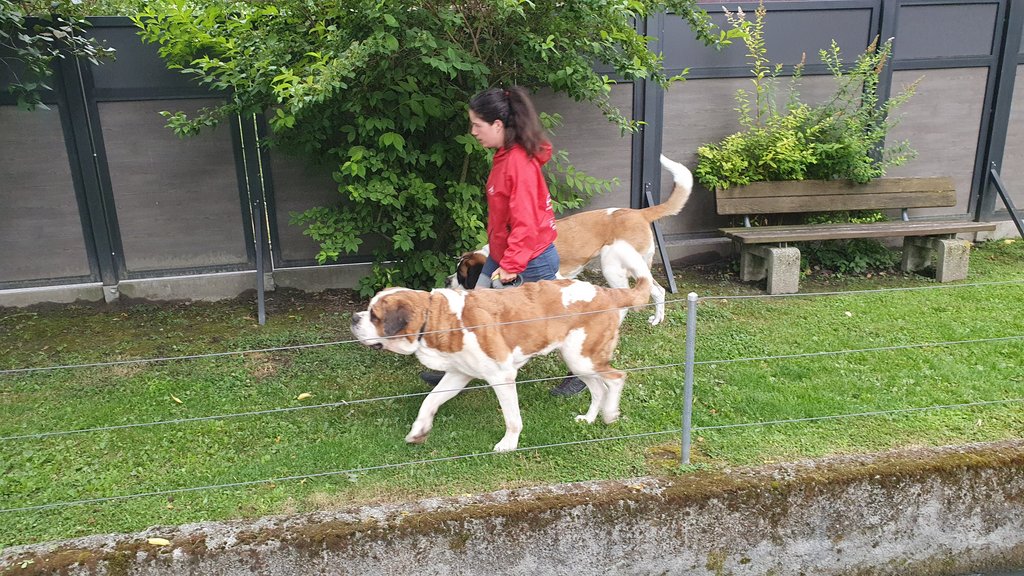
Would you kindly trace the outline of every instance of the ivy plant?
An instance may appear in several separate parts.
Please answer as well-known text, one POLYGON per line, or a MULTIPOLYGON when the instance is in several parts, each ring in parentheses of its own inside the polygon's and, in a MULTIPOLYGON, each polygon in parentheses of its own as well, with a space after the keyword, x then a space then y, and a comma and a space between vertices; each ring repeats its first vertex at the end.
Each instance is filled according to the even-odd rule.
MULTIPOLYGON (((466 103, 475 92, 494 85, 546 87, 597 107, 625 132, 637 127, 609 102, 614 79, 595 71, 595 62, 609 65, 623 81, 647 78, 664 85, 674 80, 664 73, 660 56, 649 49, 649 38, 636 32, 634 21, 666 9, 688 20, 697 35, 709 44, 727 43, 737 32, 711 34, 708 16, 692 1, 595 0, 559 3, 521 0, 471 0, 463 2, 352 0, 334 3, 287 0, 272 3, 166 1, 150 3, 134 19, 144 40, 158 44, 166 63, 225 95, 223 103, 190 116, 168 112, 169 126, 184 136, 211 127, 237 114, 266 113, 271 130, 268 145, 332 167, 340 198, 336 205, 312 208, 291 218, 321 245, 316 259, 323 264, 365 248, 363 243, 375 245, 373 272, 359 284, 363 295, 392 284, 423 288, 437 285, 454 265, 451 255, 480 246, 485 239, 482 190, 490 155, 468 133, 466 103)), ((549 163, 548 175, 557 209, 580 206, 589 195, 609 189, 612 184, 577 171, 562 151, 549 163)), ((543 115, 548 128, 557 129, 558 116, 543 115)))

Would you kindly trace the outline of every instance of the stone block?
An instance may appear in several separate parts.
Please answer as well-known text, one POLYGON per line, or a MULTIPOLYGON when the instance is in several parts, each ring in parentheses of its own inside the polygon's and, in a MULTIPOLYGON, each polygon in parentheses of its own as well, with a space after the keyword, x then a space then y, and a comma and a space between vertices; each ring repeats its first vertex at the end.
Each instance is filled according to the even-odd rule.
POLYGON ((798 293, 800 266, 800 253, 797 248, 759 245, 742 245, 741 250, 740 275, 742 281, 757 281, 766 279, 766 291, 770 294, 798 293))
POLYGON ((909 237, 904 239, 902 269, 907 272, 914 272, 930 267, 934 261, 935 279, 940 282, 949 282, 967 278, 971 245, 970 241, 953 238, 925 237, 909 237))
POLYGON ((740 277, 741 281, 748 282, 763 280, 767 274, 767 262, 763 252, 763 247, 756 245, 748 245, 744 244, 740 246, 740 277))
POLYGON ((902 262, 901 269, 905 272, 914 272, 931 266, 932 254, 934 249, 932 239, 928 237, 905 237, 903 243, 902 262))
POLYGON ((799 248, 791 247, 767 247, 766 251, 767 269, 767 282, 766 291, 770 294, 784 294, 795 293, 799 290, 800 256, 799 248))
POLYGON ((938 282, 947 282, 966 279, 968 274, 969 258, 971 247, 971 243, 965 240, 953 239, 934 239, 936 258, 935 277, 938 282))

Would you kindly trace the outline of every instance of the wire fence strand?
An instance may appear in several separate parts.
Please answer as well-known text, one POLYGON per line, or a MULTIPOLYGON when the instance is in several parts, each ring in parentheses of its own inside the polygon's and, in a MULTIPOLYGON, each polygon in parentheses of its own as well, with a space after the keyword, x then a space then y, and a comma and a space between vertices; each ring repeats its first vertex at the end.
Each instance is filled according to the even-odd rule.
MULTIPOLYGON (((360 343, 357 338, 321 343, 315 343, 230 351, 174 356, 97 362, 8 369, 0 369, 0 376, 4 375, 70 369, 109 367, 127 365, 204 359, 255 354, 259 354, 360 343)), ((614 311, 633 310, 651 307, 652 303, 639 305, 537 317, 520 320, 473 325, 420 332, 422 336, 518 324, 539 322, 575 316, 593 315, 614 311)), ((378 337, 379 340, 386 340, 407 338, 407 333, 393 336, 378 337)))
POLYGON ((527 447, 522 447, 506 452, 489 451, 419 460, 346 469, 239 482, 201 486, 179 488, 132 494, 60 502, 38 505, 0 509, 0 513, 22 512, 133 499, 147 497, 164 496, 183 493, 281 483, 283 482, 349 475, 427 464, 433 464, 486 456, 570 446, 639 438, 668 434, 677 434, 678 430, 650 432, 611 437, 587 439, 527 447))
POLYGON ((888 416, 938 410, 970 408, 1024 402, 1024 398, 1013 398, 1009 399, 981 401, 958 404, 949 404, 876 411, 870 411, 833 415, 827 415, 746 423, 742 423, 697 427, 693 427, 693 431, 723 430, 786 424, 803 423, 861 417, 888 416))

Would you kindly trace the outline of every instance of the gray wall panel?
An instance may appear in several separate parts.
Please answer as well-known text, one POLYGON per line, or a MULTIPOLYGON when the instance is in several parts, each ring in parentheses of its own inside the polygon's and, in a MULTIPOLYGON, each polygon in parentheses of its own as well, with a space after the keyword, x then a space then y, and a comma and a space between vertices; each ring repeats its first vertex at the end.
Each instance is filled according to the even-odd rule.
POLYGON ((315 257, 319 250, 319 244, 303 233, 304 227, 289 224, 290 212, 303 212, 311 208, 337 205, 341 198, 337 185, 331 176, 332 167, 323 166, 319 167, 309 166, 304 160, 279 153, 271 152, 270 157, 277 214, 278 240, 282 258, 287 261, 291 260, 307 261, 315 257))
MULTIPOLYGON (((821 10, 795 10, 769 5, 765 23, 765 44, 769 51, 768 56, 772 61, 789 65, 799 63, 806 52, 807 65, 820 64, 819 50, 828 48, 834 38, 848 61, 856 56, 872 41, 871 22, 873 12, 872 8, 856 8, 821 10)), ((665 21, 665 66, 671 69, 725 67, 748 67, 745 45, 739 40, 720 52, 703 45, 682 19, 670 16, 665 21)), ((707 7, 715 23, 724 28, 729 26, 720 8, 707 7)), ((746 15, 747 20, 753 21, 754 13, 752 8, 746 15)), ((729 10, 736 10, 730 4, 729 10)))
POLYGON ((0 238, 0 282, 7 282, 90 275, 90 271, 81 222, 61 126, 60 114, 56 108, 25 112, 13 106, 0 106, 0 238))
POLYGON ((901 122, 890 133, 890 141, 908 140, 911 146, 919 155, 907 165, 889 170, 889 176, 949 176, 953 178, 957 189, 957 207, 911 211, 911 215, 946 214, 963 214, 967 212, 983 109, 987 70, 983 68, 919 70, 894 73, 893 87, 909 84, 924 75, 917 92, 896 114, 903 116, 901 122))
MULTIPOLYGON (((564 96, 545 91, 534 95, 534 104, 538 111, 561 114, 563 125, 557 128, 551 142, 555 148, 569 152, 569 160, 579 169, 591 176, 603 179, 618 178, 619 184, 608 193, 595 197, 585 209, 612 207, 628 207, 630 203, 631 155, 632 138, 630 134, 622 135, 618 127, 607 120, 596 107, 585 103, 577 103, 564 96)), ((632 111, 633 86, 630 82, 613 86, 611 93, 611 102, 627 117, 631 117, 632 111)))
MULTIPOLYGON (((1000 167, 1000 176, 1018 210, 1024 209, 1024 164, 1022 160, 1024 156, 1024 64, 1017 67, 1014 86, 1013 105, 1011 109, 1004 154, 1000 167)), ((1006 209, 1000 198, 996 202, 997 209, 1002 210, 1006 209)))
MULTIPOLYGON (((740 129, 736 116, 734 95, 737 89, 749 86, 749 79, 731 79, 690 80, 670 88, 665 95, 662 152, 665 156, 694 170, 697 164, 696 148, 708 143, 715 142, 740 129)), ((714 194, 696 183, 695 188, 687 204, 679 215, 663 219, 661 223, 664 234, 713 231, 728 221, 716 215, 714 194)), ((662 198, 666 199, 673 186, 671 176, 662 170, 661 185, 662 198)))
POLYGON ((923 58, 970 56, 986 56, 992 53, 995 22, 998 6, 993 4, 960 4, 906 5, 901 8, 897 26, 895 55, 896 60, 923 58))
POLYGON ((157 45, 141 42, 134 27, 99 27, 92 30, 95 37, 106 42, 108 46, 117 49, 116 59, 106 61, 100 66, 92 66, 95 87, 100 90, 164 91, 191 87, 193 89, 197 86, 179 71, 169 70, 163 60, 159 57, 157 45))
POLYGON ((223 125, 194 137, 183 139, 164 126, 165 121, 158 113, 162 110, 193 110, 203 105, 203 101, 144 101, 100 104, 99 108, 110 169, 111 180, 128 272, 210 266, 240 265, 247 262, 243 223, 229 126, 223 125))

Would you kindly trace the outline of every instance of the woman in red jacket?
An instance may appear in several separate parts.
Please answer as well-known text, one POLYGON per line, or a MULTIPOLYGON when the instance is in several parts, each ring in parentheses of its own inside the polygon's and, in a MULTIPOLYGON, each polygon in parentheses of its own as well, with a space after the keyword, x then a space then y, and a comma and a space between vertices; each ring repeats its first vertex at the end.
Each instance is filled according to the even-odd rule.
POLYGON ((558 271, 559 259, 554 243, 557 234, 550 195, 541 167, 552 157, 552 147, 546 138, 538 116, 525 90, 519 87, 493 88, 475 95, 468 104, 472 135, 486 148, 496 149, 490 173, 486 183, 489 255, 476 287, 490 287, 493 276, 505 284, 513 282, 520 276, 522 281, 554 279, 558 271))
MULTIPOLYGON (((484 148, 496 149, 486 187, 488 214, 487 230, 489 254, 475 288, 490 288, 497 282, 507 284, 555 279, 559 268, 559 257, 554 242, 557 235, 550 194, 541 168, 552 156, 552 146, 546 137, 539 118, 525 89, 518 87, 492 88, 479 93, 469 101, 469 114, 472 134, 484 148)), ((552 390, 550 394, 566 396, 581 392, 586 384, 571 374, 552 390)), ((435 386, 443 374, 434 372, 423 372, 420 377, 435 386)))

